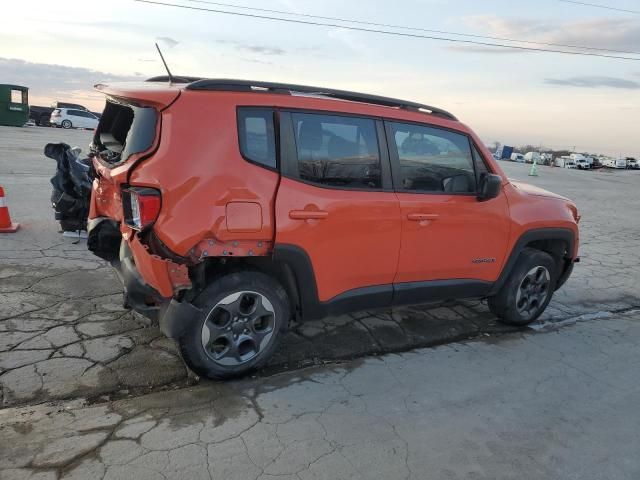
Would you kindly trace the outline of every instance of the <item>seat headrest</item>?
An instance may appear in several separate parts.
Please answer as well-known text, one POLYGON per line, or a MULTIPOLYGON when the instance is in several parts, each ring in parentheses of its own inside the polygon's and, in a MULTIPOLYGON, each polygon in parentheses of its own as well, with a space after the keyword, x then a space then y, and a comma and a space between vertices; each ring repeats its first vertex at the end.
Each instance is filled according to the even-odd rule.
POLYGON ((322 147, 323 139, 323 135, 321 122, 317 120, 306 119, 301 122, 298 141, 298 149, 317 150, 322 147))

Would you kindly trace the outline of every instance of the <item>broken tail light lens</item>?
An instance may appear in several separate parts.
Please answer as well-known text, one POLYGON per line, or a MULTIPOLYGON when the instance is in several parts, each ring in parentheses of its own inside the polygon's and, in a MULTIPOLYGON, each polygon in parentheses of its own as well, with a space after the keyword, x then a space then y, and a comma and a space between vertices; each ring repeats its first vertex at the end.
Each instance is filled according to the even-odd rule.
POLYGON ((131 187, 123 190, 122 198, 124 214, 124 220, 127 225, 137 230, 143 230, 152 225, 156 220, 159 214, 161 206, 161 196, 160 191, 147 187, 131 187))

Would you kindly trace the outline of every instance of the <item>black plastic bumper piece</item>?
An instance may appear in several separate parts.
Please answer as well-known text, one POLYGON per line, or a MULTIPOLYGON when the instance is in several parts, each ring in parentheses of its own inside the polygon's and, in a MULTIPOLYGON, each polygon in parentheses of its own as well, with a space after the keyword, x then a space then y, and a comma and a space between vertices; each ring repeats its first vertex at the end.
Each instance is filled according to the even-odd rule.
POLYGON ((120 246, 119 259, 110 261, 123 285, 124 292, 124 305, 153 320, 158 320, 163 304, 167 303, 167 299, 163 297, 152 287, 144 282, 134 263, 131 251, 127 243, 122 241, 120 246))
POLYGON ((101 217, 89 220, 87 227, 88 235, 87 244, 87 248, 98 257, 111 262, 118 260, 119 252, 122 240, 122 236, 120 231, 118 222, 108 218, 101 217))
POLYGON ((565 267, 563 271, 559 277, 556 285, 555 290, 557 290, 563 286, 570 276, 574 268, 574 264, 580 261, 579 257, 574 260, 567 261, 565 267))
POLYGON ((161 331, 169 338, 177 339, 181 337, 187 328, 191 328, 192 324, 200 319, 202 315, 202 311, 190 303, 162 297, 154 288, 144 282, 134 263, 130 248, 126 242, 122 241, 120 248, 118 260, 111 262, 118 276, 123 284, 125 305, 152 320, 157 320, 161 331))
POLYGON ((179 302, 172 298, 168 303, 163 306, 160 316, 159 321, 160 330, 169 338, 178 339, 202 317, 202 310, 187 302, 179 302))

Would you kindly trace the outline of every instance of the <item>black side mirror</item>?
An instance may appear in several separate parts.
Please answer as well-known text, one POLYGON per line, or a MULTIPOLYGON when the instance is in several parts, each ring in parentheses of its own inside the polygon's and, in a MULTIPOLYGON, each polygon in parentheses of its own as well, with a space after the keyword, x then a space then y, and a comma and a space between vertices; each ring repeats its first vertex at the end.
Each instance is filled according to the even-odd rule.
POLYGON ((479 189, 477 197, 479 201, 483 201, 488 200, 494 198, 498 196, 501 190, 502 179, 499 175, 487 173, 481 176, 479 183, 479 189))

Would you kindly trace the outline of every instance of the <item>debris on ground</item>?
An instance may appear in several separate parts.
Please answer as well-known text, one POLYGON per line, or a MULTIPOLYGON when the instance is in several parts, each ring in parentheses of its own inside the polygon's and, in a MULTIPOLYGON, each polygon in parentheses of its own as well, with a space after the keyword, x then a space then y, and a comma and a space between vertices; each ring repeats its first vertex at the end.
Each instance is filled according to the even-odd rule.
POLYGON ((55 212, 55 219, 59 221, 63 232, 78 232, 86 229, 92 182, 89 174, 91 166, 91 160, 87 157, 81 158, 81 150, 78 146, 73 148, 64 143, 48 143, 44 149, 44 155, 57 161, 56 173, 51 179, 52 189, 51 202, 55 212))

